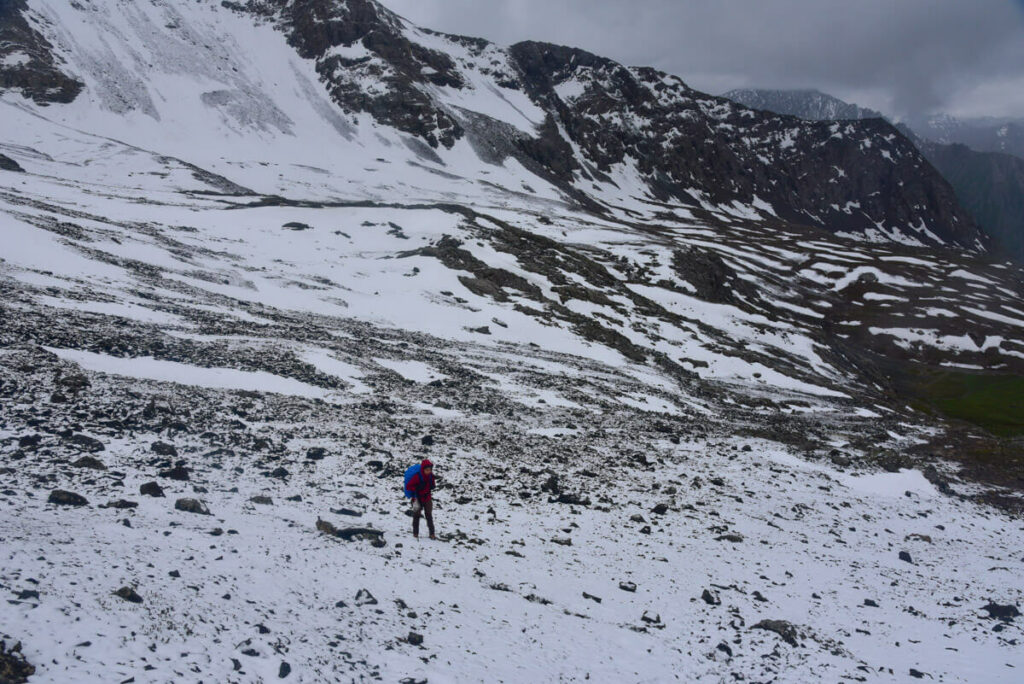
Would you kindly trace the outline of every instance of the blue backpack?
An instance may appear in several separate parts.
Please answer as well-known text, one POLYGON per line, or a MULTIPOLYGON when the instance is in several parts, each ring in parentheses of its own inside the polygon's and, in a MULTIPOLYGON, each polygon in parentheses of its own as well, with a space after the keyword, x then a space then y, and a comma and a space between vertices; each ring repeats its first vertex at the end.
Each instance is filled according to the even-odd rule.
POLYGON ((406 498, 411 498, 415 495, 409 488, 409 482, 415 475, 419 473, 421 469, 421 463, 416 463, 405 470, 404 479, 404 494, 406 498))

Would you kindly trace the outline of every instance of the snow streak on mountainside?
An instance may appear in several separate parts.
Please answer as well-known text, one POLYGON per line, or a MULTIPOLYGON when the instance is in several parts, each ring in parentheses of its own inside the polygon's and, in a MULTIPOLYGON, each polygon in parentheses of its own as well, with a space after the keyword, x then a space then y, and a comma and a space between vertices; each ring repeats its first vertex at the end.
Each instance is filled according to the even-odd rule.
POLYGON ((366 0, 227 2, 32 0, 3 5, 0 48, 0 468, 0 667, 18 640, 37 681, 697 681, 934 680, 1014 682, 1021 668, 1023 462, 1017 404, 1024 367, 1024 270, 977 251, 977 234, 905 139, 883 122, 813 124, 753 111, 688 89, 678 79, 556 46, 528 42, 509 48, 420 29, 366 0), (399 484, 404 468, 427 455, 438 464, 437 542, 413 541, 399 484))

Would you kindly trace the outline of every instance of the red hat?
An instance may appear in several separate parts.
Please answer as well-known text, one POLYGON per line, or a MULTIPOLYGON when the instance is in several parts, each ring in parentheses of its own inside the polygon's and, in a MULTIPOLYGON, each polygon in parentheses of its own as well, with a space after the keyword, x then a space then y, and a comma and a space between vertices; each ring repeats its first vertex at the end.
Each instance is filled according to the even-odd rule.
POLYGON ((421 469, 424 469, 430 467, 432 468, 433 464, 432 463, 429 459, 424 459, 421 463, 421 469))

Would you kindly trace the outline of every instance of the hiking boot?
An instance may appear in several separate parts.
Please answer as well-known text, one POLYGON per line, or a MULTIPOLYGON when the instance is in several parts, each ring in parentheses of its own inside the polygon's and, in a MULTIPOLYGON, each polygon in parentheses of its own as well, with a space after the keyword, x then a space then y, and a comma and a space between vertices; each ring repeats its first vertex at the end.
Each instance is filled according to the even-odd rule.
POLYGON ((429 539, 434 540, 436 540, 436 536, 434 534, 430 534, 429 537, 429 539))

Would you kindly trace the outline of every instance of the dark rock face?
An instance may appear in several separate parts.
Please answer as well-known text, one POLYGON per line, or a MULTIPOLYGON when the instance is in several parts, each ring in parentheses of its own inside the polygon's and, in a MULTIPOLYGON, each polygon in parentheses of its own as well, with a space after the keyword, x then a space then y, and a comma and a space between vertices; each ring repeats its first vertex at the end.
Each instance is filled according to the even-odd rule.
POLYGON ((73 506, 83 506, 88 505, 88 500, 79 494, 64 490, 53 490, 49 496, 48 502, 56 505, 73 506))
POLYGON ((43 105, 53 103, 69 103, 77 97, 84 85, 59 69, 53 54, 53 46, 28 23, 23 14, 27 7, 27 0, 7 0, 0 4, 0 91, 19 90, 23 96, 43 105))
POLYGON ((17 172, 24 172, 24 169, 14 160, 0 153, 0 170, 3 170, 17 172))
POLYGON ((1024 159, 1008 154, 993 152, 977 152, 963 145, 945 145, 921 141, 919 147, 928 159, 950 183, 958 199, 992 240, 994 252, 1024 264, 1024 159))

